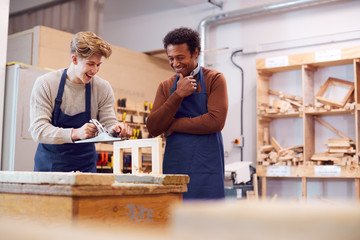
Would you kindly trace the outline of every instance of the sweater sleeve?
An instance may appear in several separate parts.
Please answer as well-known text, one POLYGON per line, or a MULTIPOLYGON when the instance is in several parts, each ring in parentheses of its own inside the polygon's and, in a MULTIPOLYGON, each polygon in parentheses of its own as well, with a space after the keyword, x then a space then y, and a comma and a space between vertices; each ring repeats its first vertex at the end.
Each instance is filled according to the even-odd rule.
POLYGON ((46 83, 45 78, 38 78, 33 87, 30 99, 30 126, 29 130, 34 140, 41 143, 51 144, 55 144, 72 143, 71 134, 72 128, 65 128, 56 127, 52 125, 52 118, 53 108, 51 92, 50 85, 46 83))
POLYGON ((109 129, 111 130, 118 123, 114 110, 114 94, 111 86, 109 82, 103 80, 101 85, 98 85, 99 89, 97 92, 99 96, 98 105, 97 119, 109 129))
POLYGON ((167 136, 174 132, 179 132, 193 134, 209 134, 221 131, 225 124, 227 114, 228 106, 228 99, 226 81, 224 75, 220 73, 216 73, 211 82, 210 93, 208 96, 207 105, 208 113, 192 118, 184 118, 174 119, 170 127, 166 133, 167 136))
POLYGON ((152 110, 148 117, 146 125, 150 134, 154 136, 157 136, 166 131, 174 120, 174 117, 177 111, 181 104, 183 98, 182 98, 175 92, 170 96, 170 86, 166 86, 165 82, 162 82, 158 87, 153 106, 152 110))

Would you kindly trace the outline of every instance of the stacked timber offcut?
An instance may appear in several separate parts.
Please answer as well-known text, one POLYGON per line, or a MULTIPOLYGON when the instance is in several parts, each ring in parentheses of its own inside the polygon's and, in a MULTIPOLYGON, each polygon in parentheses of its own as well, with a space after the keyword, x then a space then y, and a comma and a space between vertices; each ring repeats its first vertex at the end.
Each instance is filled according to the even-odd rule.
POLYGON ((302 108, 302 98, 300 97, 273 90, 269 90, 268 93, 277 97, 278 98, 274 98, 271 105, 264 103, 259 106, 258 107, 258 113, 259 115, 270 114, 284 114, 299 113, 299 112, 302 108))
POLYGON ((276 139, 272 137, 271 140, 271 145, 267 145, 260 147, 258 157, 258 164, 261 165, 267 166, 274 165, 282 165, 293 166, 302 165, 303 161, 303 146, 301 145, 294 146, 286 148, 282 148, 280 144, 276 141, 276 139))
POLYGON ((342 166, 351 165, 359 165, 355 155, 356 152, 355 147, 355 143, 351 139, 341 138, 339 139, 329 139, 325 144, 329 147, 325 151, 325 153, 317 153, 312 156, 309 165, 338 165, 342 166))
POLYGON ((324 104, 320 102, 316 102, 315 105, 313 105, 309 104, 305 105, 305 111, 308 112, 318 112, 327 111, 338 110, 351 111, 355 110, 355 102, 348 102, 342 107, 340 107, 328 104, 324 104))

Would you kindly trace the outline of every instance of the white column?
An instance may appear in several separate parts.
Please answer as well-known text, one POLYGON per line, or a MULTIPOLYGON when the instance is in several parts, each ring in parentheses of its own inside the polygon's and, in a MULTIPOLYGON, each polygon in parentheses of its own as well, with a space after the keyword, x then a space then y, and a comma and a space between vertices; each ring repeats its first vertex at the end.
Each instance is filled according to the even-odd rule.
POLYGON ((0 28, 0 165, 1 167, 2 157, 2 149, 3 129, 4 106, 5 92, 5 76, 6 66, 7 48, 8 30, 9 8, 10 4, 10 0, 1 0, 0 3, 0 23, 1 21, 0 28))

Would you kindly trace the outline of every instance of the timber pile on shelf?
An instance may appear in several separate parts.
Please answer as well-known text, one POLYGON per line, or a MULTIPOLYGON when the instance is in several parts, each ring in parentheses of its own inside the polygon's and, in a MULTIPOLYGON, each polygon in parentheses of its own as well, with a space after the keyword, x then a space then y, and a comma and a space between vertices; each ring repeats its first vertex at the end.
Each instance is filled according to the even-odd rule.
POLYGON ((341 166, 352 165, 358 165, 358 160, 357 162, 355 154, 356 152, 355 147, 355 143, 349 139, 341 138, 339 139, 330 139, 325 143, 328 147, 324 153, 317 153, 312 156, 309 165, 337 165, 341 166))
POLYGON ((355 102, 348 102, 343 106, 345 107, 340 107, 328 104, 324 104, 320 102, 316 102, 315 105, 313 105, 309 104, 305 105, 305 111, 308 112, 318 112, 323 111, 340 110, 351 111, 355 110, 355 102))
POLYGON ((258 115, 271 114, 281 114, 300 113, 298 112, 302 110, 302 98, 300 97, 284 93, 280 91, 269 90, 268 93, 272 95, 277 96, 277 98, 274 98, 271 105, 264 103, 259 106, 258 107, 258 115))
POLYGON ((293 166, 302 165, 303 161, 303 146, 301 145, 294 146, 286 148, 282 148, 280 144, 276 141, 276 139, 272 137, 271 140, 271 145, 267 145, 260 147, 260 151, 258 155, 258 164, 261 165, 267 166, 274 165, 282 165, 293 166))

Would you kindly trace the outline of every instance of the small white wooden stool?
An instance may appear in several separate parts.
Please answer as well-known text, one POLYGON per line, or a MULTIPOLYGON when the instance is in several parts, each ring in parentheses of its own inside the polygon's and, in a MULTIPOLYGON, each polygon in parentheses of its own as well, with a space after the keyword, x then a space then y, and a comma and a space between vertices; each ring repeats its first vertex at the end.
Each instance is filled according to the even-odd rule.
POLYGON ((136 174, 140 172, 142 168, 142 155, 141 148, 151 147, 152 159, 152 172, 162 174, 162 138, 150 138, 148 139, 137 139, 121 141, 117 141, 113 143, 113 174, 123 173, 123 152, 125 148, 131 148, 132 162, 132 174, 136 174))

